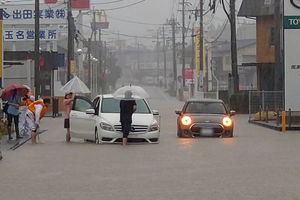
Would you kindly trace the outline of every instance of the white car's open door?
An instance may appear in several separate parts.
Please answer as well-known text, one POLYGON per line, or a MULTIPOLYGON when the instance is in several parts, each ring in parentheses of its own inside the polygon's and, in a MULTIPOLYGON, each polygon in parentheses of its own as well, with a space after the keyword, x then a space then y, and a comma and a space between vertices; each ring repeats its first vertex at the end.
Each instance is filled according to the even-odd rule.
POLYGON ((89 109, 93 109, 93 107, 92 103, 88 98, 81 96, 76 96, 74 99, 73 106, 70 115, 70 127, 71 137, 78 138, 93 140, 95 136, 94 137, 95 121, 95 115, 91 114, 87 114, 86 111, 89 109))

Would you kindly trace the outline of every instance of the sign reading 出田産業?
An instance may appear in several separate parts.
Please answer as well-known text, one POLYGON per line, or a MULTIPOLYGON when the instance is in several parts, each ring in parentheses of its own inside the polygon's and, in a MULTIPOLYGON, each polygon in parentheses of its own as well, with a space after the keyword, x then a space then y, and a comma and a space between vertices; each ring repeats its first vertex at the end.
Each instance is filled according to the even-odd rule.
MULTIPOLYGON (((3 33, 3 37, 4 41, 27 41, 34 40, 35 38, 35 31, 34 29, 18 28, 11 28, 9 29, 4 29, 3 33)), ((40 34, 40 40, 48 41, 53 40, 57 40, 58 38, 58 31, 55 29, 40 29, 39 36, 40 34)))
POLYGON ((300 0, 284 0, 284 16, 283 20, 284 36, 284 67, 285 71, 284 75, 285 85, 285 110, 300 111, 300 101, 294 100, 300 98, 300 59, 299 55, 300 49, 300 42, 299 38, 300 32, 300 0))
MULTIPOLYGON (((4 24, 9 24, 13 25, 18 24, 34 24, 35 22, 34 17, 35 19, 35 9, 34 4, 31 5, 27 4, 23 5, 17 4, 19 5, 5 5, 1 6, 3 9, 3 16, 4 24)), ((58 3, 56 4, 40 4, 40 23, 43 24, 63 24, 67 23, 67 8, 66 4, 58 3)))

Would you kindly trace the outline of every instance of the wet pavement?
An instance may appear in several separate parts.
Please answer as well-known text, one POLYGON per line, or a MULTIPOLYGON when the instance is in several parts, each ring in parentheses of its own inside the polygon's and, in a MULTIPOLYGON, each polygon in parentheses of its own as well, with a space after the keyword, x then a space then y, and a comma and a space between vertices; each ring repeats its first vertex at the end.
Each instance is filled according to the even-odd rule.
POLYGON ((283 200, 300 199, 300 156, 300 132, 286 132, 285 134, 248 123, 248 116, 244 115, 235 116, 234 138, 206 138, 180 139, 176 137, 176 116, 174 111, 181 108, 183 103, 155 88, 146 88, 152 97, 149 101, 152 109, 160 110, 161 118, 161 136, 159 144, 149 145, 131 145, 124 147, 119 144, 110 145, 98 145, 73 138, 70 144, 64 142, 65 132, 63 128, 63 118, 58 118, 42 120, 41 127, 48 131, 41 135, 42 144, 33 145, 29 142, 14 151, 4 151, 4 158, 0 163, 0 199, 23 200, 41 199, 46 200, 58 199, 63 200, 92 200, 96 199, 107 200, 115 199, 126 200, 180 200, 184 199, 193 200, 205 199, 212 200, 271 200, 283 200))

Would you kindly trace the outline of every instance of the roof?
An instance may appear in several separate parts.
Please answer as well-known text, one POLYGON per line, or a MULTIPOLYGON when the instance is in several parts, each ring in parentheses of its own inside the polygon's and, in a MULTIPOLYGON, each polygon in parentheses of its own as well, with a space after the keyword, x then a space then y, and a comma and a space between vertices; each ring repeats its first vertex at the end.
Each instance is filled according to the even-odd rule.
POLYGON ((274 13, 274 4, 275 0, 243 0, 243 1, 239 10, 238 15, 238 16, 251 17, 266 16, 275 14, 274 13))
POLYGON ((105 94, 101 95, 98 95, 94 98, 98 97, 109 98, 113 98, 113 95, 111 94, 105 94))
POLYGON ((219 99, 212 99, 205 98, 201 99, 190 99, 185 102, 204 102, 219 103, 223 103, 223 101, 219 99))
MULTIPOLYGON (((218 53, 227 52, 231 51, 231 42, 227 41, 225 42, 219 42, 219 44, 214 48, 213 49, 213 53, 218 53)), ((241 49, 249 46, 257 44, 256 43, 256 39, 249 39, 245 40, 237 40, 237 49, 241 49)))

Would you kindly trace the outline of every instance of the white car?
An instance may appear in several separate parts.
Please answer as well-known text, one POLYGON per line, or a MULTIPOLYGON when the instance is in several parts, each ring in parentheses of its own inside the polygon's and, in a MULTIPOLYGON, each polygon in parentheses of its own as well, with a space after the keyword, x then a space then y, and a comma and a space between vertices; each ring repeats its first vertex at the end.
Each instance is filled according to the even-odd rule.
MULTIPOLYGON (((76 96, 74 100, 73 107, 70 114, 70 130, 72 138, 78 138, 95 141, 95 143, 110 143, 121 142, 123 134, 121 131, 120 114, 120 100, 114 99, 112 95, 99 95, 91 102, 88 98, 80 96, 76 96)), ((128 142, 139 142, 158 143, 160 134, 159 124, 154 116, 159 115, 158 111, 150 110, 149 106, 145 99, 136 100, 137 105, 137 109, 132 118, 132 129, 128 137, 128 142)))

